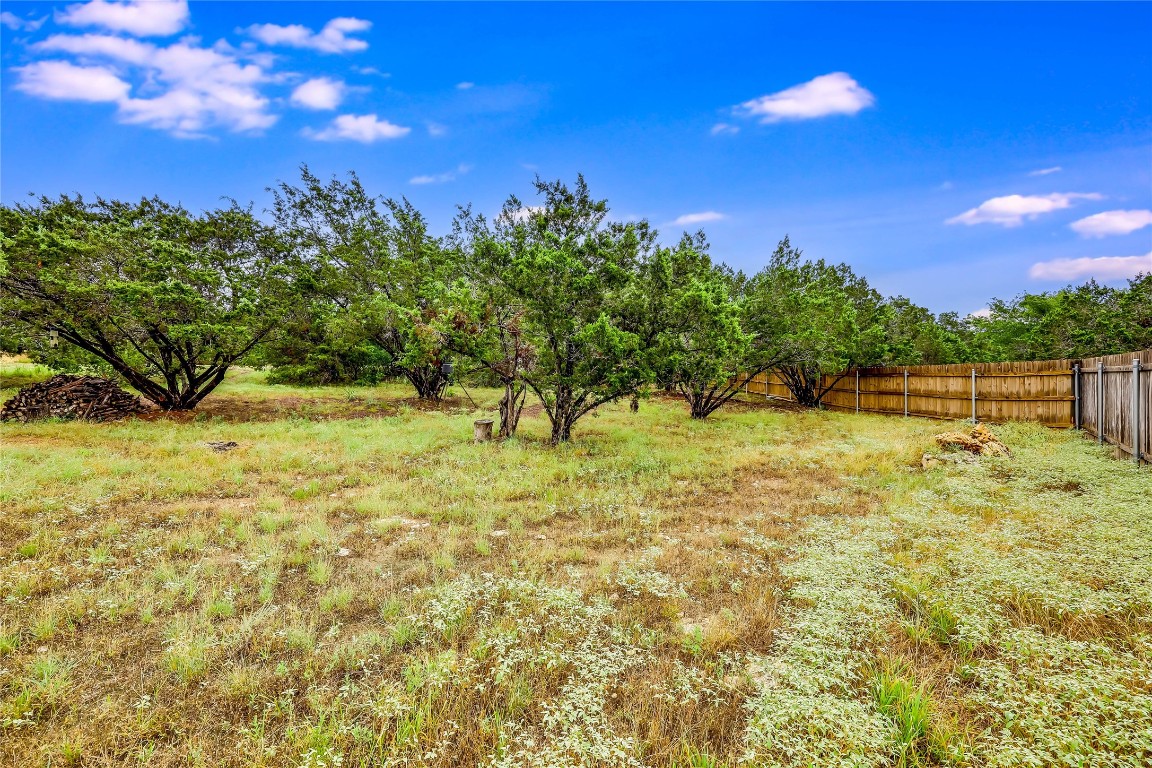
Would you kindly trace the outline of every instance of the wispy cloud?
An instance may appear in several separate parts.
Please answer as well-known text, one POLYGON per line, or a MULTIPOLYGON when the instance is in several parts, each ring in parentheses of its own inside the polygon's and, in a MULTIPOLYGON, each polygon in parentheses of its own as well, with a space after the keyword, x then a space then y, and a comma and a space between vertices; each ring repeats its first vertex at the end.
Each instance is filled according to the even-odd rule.
POLYGON ((454 181, 458 176, 466 174, 471 170, 471 166, 467 164, 460 164, 455 170, 439 174, 431 175, 422 175, 414 177, 409 180, 409 184, 418 185, 439 184, 454 181))
POLYGON ((341 81, 323 77, 311 79, 301 84, 294 89, 291 95, 291 103, 305 108, 319 110, 332 110, 339 106, 344 96, 346 89, 346 84, 341 81))
POLYGON ((712 126, 709 133, 713 136, 722 135, 733 135, 739 132, 739 127, 728 123, 720 122, 712 126))
POLYGON ((718 221, 728 218, 724 214, 714 211, 701 212, 685 214, 678 217, 672 221, 672 225, 683 226, 718 221))
POLYGON ((1060 172, 1063 170, 1061 166, 1055 166, 1047 168, 1039 169, 1031 172, 1027 175, 1034 177, 1044 176, 1060 172))
POLYGON ((12 30, 25 30, 31 32, 38 30, 48 18, 44 17, 38 19, 22 18, 8 11, 4 11, 0 13, 0 24, 12 30))
POLYGON ((170 36, 182 31, 189 21, 189 9, 186 0, 127 0, 123 2, 112 2, 108 0, 91 0, 91 2, 71 5, 56 14, 56 21, 61 24, 73 26, 93 26, 116 32, 122 32, 137 36, 170 36))
POLYGON ((321 130, 305 129, 304 136, 320 141, 335 141, 348 140, 363 143, 373 143, 377 141, 401 138, 410 132, 410 128, 394 124, 385 119, 381 119, 375 114, 357 115, 347 114, 336 117, 328 126, 321 130))
POLYGON ((426 123, 426 128, 429 136, 434 137, 440 137, 446 135, 448 131, 446 126, 433 122, 426 123))
POLYGON ((1110 257, 1091 257, 1049 260, 1033 264, 1029 271, 1029 277, 1039 280, 1071 280, 1090 277, 1100 279, 1117 279, 1133 277, 1140 273, 1152 273, 1152 251, 1142 256, 1110 257))
POLYGON ((331 20, 318 32, 314 32, 311 28, 296 24, 291 25, 259 24, 253 25, 244 30, 253 38, 267 45, 274 46, 283 46, 313 50, 323 53, 345 53, 363 51, 369 47, 367 42, 349 35, 367 31, 372 25, 370 21, 349 17, 339 17, 331 20))
POLYGON ((1115 210, 1100 213, 1078 220, 1069 225, 1071 229, 1085 237, 1096 238, 1127 234, 1152 225, 1152 210, 1115 210))
POLYGON ((467 81, 457 83, 455 87, 459 90, 468 90, 474 87, 476 83, 467 81))
POLYGON ((1021 225, 1025 219, 1032 220, 1041 215, 1055 211, 1069 208, 1076 199, 1100 200, 1103 196, 1097 193, 1054 193, 1047 195, 1010 195, 989 199, 978 206, 947 220, 945 224, 957 224, 974 225, 988 223, 1008 227, 1015 227, 1021 225))
POLYGON ((734 108, 734 113, 738 116, 756 118, 762 123, 812 119, 838 114, 853 115, 875 104, 875 96, 845 72, 834 72, 784 90, 747 101, 734 108))

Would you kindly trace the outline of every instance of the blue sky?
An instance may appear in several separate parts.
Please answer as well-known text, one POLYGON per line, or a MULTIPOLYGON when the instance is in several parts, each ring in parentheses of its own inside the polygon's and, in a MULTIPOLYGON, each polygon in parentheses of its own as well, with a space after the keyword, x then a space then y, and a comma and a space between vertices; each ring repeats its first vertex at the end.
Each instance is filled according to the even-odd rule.
POLYGON ((1152 271, 1152 3, 901 4, 427 4, 267 2, 94 1, 87 3, 0 2, 2 100, 0 196, 8 204, 28 194, 72 192, 126 198, 156 194, 195 209, 216 206, 223 195, 267 206, 266 186, 294 178, 302 162, 323 176, 355 169, 372 192, 410 199, 444 232, 459 202, 492 214, 510 192, 530 203, 532 177, 572 179, 580 171, 618 217, 646 217, 672 242, 683 229, 705 229, 717 259, 755 272, 785 233, 809 256, 848 262, 885 294, 902 294, 937 311, 976 312, 993 297, 1049 289, 1093 277, 1116 285, 1138 270, 1152 271))

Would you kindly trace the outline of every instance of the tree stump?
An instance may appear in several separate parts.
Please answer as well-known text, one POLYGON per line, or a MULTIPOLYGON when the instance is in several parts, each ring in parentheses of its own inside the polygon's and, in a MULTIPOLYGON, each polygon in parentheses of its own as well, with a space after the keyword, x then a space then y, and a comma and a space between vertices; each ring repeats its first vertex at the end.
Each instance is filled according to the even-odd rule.
POLYGON ((487 442, 492 440, 493 423, 493 419, 483 419, 474 421, 474 436, 475 442, 487 442))

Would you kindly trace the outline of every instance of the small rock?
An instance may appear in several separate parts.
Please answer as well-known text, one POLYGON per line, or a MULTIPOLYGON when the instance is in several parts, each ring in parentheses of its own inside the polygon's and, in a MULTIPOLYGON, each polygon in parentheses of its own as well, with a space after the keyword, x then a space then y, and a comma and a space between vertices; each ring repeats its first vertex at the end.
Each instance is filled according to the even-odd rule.
POLYGON ((504 537, 508 536, 509 532, 506 530, 500 529, 502 530, 493 530, 490 534, 491 537, 497 538, 504 537))
POLYGON ((351 554, 349 549, 345 548, 340 548, 336 553, 336 557, 347 557, 351 554))

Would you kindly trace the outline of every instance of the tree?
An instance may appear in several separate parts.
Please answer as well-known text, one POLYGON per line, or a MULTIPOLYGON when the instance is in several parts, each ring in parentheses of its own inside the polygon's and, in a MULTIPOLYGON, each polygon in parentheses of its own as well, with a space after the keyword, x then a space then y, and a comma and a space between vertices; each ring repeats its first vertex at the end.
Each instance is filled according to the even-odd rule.
POLYGON ((198 216, 155 198, 134 203, 63 196, 57 199, 40 198, 36 204, 0 207, 0 234, 6 267, 0 279, 5 319, 34 333, 45 334, 55 331, 60 339, 109 366, 148 399, 166 410, 185 410, 193 408, 222 381, 228 369, 282 327, 293 306, 288 252, 274 232, 237 204, 198 216))
MULTIPOLYGON (((346 183, 334 178, 325 185, 303 165, 299 187, 283 183, 271 190, 274 196, 273 217, 282 236, 293 245, 308 270, 304 286, 314 300, 312 316, 323 319, 325 344, 330 348, 349 350, 367 341, 384 352, 390 372, 408 379, 420 398, 440 400, 448 381, 442 365, 447 362, 441 338, 431 323, 457 269, 449 253, 428 231, 427 220, 407 201, 370 197, 354 172, 346 183)), ((300 345, 305 357, 315 349, 300 345)))
POLYGON ((1152 273, 1131 278, 1126 288, 1111 288, 1091 280, 1079 286, 1071 286, 1051 293, 1023 294, 1009 301, 996 299, 991 302, 986 317, 973 318, 971 322, 989 360, 1024 360, 1078 358, 1127 352, 1152 346, 1152 273))
POLYGON ((478 240, 475 248, 519 316, 518 322, 537 354, 534 365, 519 374, 523 381, 540 399, 551 422, 551 443, 568 442, 574 423, 599 406, 634 393, 651 376, 637 333, 626 329, 627 305, 639 263, 651 253, 654 237, 646 223, 606 223, 607 202, 593 199, 581 175, 572 189, 560 182, 535 181, 535 189, 544 198, 541 207, 528 209, 514 195, 507 200, 490 236, 478 240))
POLYGON ((748 329, 773 348, 779 362, 773 365, 797 402, 810 407, 819 406, 824 396, 838 383, 850 366, 870 364, 882 358, 884 347, 884 311, 882 298, 846 265, 830 265, 822 261, 801 261, 802 253, 785 237, 778 246, 767 266, 750 279, 747 291, 748 329), (825 375, 835 375, 831 381, 825 382, 825 375))
POLYGON ((507 439, 515 435, 527 393, 527 386, 523 377, 532 367, 536 358, 536 351, 524 326, 525 309, 502 284, 500 271, 505 259, 491 257, 502 252, 491 244, 493 235, 483 216, 473 215, 470 208, 464 206, 454 222, 449 244, 455 250, 465 276, 450 287, 438 324, 445 348, 474 364, 495 377, 505 388, 499 404, 499 439, 507 439))
POLYGON ((768 341, 746 331, 745 307, 740 296, 744 277, 711 261, 703 232, 692 236, 685 234, 675 248, 662 248, 641 267, 641 278, 637 284, 638 299, 644 348, 651 350, 651 364, 658 378, 679 392, 688 402, 692 418, 703 419, 727 403, 753 378, 777 361, 777 352, 768 341))

